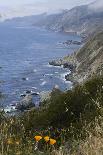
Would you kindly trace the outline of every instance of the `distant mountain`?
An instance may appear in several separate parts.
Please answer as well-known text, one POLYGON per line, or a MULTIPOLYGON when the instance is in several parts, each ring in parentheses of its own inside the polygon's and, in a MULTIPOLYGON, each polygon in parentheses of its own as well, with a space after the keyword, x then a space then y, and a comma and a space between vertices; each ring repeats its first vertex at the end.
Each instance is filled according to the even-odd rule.
POLYGON ((96 30, 97 28, 98 30, 103 28, 103 9, 100 9, 100 11, 96 10, 96 7, 95 10, 93 6, 97 6, 96 5, 97 0, 96 2, 91 4, 89 5, 78 6, 70 10, 66 10, 59 14, 49 15, 44 18, 36 23, 36 25, 45 27, 46 28, 55 31, 73 32, 82 33, 90 34, 96 30))
POLYGON ((21 24, 27 24, 41 27, 54 31, 58 32, 62 32, 75 33, 75 32, 79 34, 84 34, 88 35, 96 31, 97 30, 102 30, 103 28, 103 4, 102 0, 96 0, 95 2, 88 5, 79 6, 75 7, 70 10, 65 10, 60 13, 53 14, 49 14, 49 15, 46 13, 38 15, 28 16, 16 18, 10 19, 12 20, 8 20, 5 22, 10 22, 15 23, 20 25, 21 24))
POLYGON ((8 24, 12 25, 10 24, 18 26, 23 26, 27 25, 32 26, 33 24, 33 26, 37 24, 35 23, 37 23, 44 19, 47 14, 45 13, 38 15, 27 16, 21 17, 16 17, 11 19, 7 19, 3 22, 7 24, 8 24))
POLYGON ((102 0, 97 0, 99 1, 95 1, 95 2, 88 5, 84 5, 75 7, 70 10, 65 10, 60 13, 51 14, 49 15, 46 13, 45 13, 38 15, 28 16, 15 18, 5 21, 7 22, 21 24, 27 24, 41 27, 54 31, 59 32, 63 32, 74 33, 90 35, 91 34, 98 30, 99 31, 101 31, 103 28, 103 9, 100 8, 103 8, 102 0))

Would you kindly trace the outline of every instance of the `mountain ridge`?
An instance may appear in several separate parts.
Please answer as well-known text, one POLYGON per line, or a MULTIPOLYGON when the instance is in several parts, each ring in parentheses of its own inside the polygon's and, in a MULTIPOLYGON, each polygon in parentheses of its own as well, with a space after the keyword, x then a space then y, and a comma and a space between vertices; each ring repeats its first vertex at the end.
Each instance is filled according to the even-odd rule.
POLYGON ((61 14, 53 16, 52 15, 48 16, 47 17, 46 19, 39 22, 36 24, 40 26, 41 25, 48 29, 56 31, 60 31, 69 32, 67 33, 72 32, 76 32, 80 34, 87 33, 85 34, 90 34, 94 32, 96 28, 97 29, 100 29, 102 27, 103 29, 103 21, 102 23, 103 15, 103 11, 101 12, 93 12, 93 11, 89 9, 88 5, 84 5, 82 6, 78 6, 68 11, 67 10, 60 15, 61 14), (52 22, 49 20, 52 19, 52 22))
POLYGON ((23 21, 25 23, 34 26, 36 26, 58 32, 75 33, 84 35, 85 34, 86 36, 90 35, 96 31, 98 30, 102 30, 103 28, 103 10, 97 11, 99 10, 92 10, 94 9, 90 6, 96 5, 95 2, 88 5, 85 5, 77 6, 69 10, 66 9, 59 13, 51 14, 44 13, 42 14, 30 16, 20 17, 7 20, 5 21, 12 22, 17 22, 19 23, 23 21))

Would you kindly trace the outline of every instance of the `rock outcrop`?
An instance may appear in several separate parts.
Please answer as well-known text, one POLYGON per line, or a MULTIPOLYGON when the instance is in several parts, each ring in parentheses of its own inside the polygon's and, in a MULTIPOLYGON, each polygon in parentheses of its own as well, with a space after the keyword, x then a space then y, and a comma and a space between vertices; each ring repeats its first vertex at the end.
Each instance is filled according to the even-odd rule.
POLYGON ((33 102, 32 96, 31 95, 27 95, 19 102, 21 103, 17 104, 16 109, 22 111, 28 110, 35 106, 33 102))

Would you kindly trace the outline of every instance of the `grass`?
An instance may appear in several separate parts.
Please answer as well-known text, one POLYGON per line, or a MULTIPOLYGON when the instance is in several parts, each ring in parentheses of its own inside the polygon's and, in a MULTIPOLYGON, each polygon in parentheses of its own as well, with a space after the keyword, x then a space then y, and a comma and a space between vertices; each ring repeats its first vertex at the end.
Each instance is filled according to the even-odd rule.
POLYGON ((66 150, 64 148, 64 150, 62 149, 58 151, 55 151, 55 155, 103 155, 103 119, 101 123, 102 123, 99 127, 98 123, 97 123, 93 132, 89 132, 89 136, 83 141, 84 140, 80 140, 75 142, 73 147, 72 150, 71 149, 69 153, 64 151, 66 150))
MULTIPOLYGON (((80 154, 85 155, 102 155, 103 153, 103 136, 102 138, 103 132, 103 124, 100 124, 100 118, 99 120, 99 124, 97 120, 96 123, 95 129, 91 131, 91 129, 89 125, 86 130, 88 135, 86 139, 84 140, 80 140, 80 139, 72 141, 73 142, 65 141, 65 139, 63 143, 63 139, 61 142, 61 148, 60 146, 57 150, 57 146, 52 147, 47 145, 48 144, 43 144, 45 143, 41 141, 39 145, 38 150, 35 150, 35 146, 36 144, 33 137, 32 138, 28 137, 24 137, 24 139, 22 134, 21 137, 22 138, 16 139, 15 136, 11 135, 5 134, 4 130, 2 130, 2 138, 4 139, 1 139, 1 155, 38 155, 42 154, 45 155, 76 155, 80 154), (8 140, 12 141, 8 143, 8 140), (3 133, 4 131, 4 135, 3 133), (70 144, 71 143, 73 144, 70 144)), ((103 122, 101 119, 101 123, 103 122)), ((61 135, 61 139, 63 138, 61 135)), ((21 130, 25 131, 24 129, 21 130)), ((39 134, 41 134, 40 132, 39 134)))
POLYGON ((103 77, 96 77, 83 84, 84 85, 79 85, 72 89, 66 92, 62 92, 58 90, 54 90, 51 94, 51 98, 41 104, 41 106, 38 110, 33 109, 30 111, 24 113, 18 117, 16 116, 7 117, 4 112, 0 112, 0 155, 41 155, 39 154, 46 155, 103 155, 103 146, 102 148, 103 140, 103 83, 103 77), (53 145, 50 144, 50 139, 47 143, 44 139, 45 136, 48 136, 57 142, 53 145), (42 136, 42 138, 38 143, 34 137, 37 136, 42 136))

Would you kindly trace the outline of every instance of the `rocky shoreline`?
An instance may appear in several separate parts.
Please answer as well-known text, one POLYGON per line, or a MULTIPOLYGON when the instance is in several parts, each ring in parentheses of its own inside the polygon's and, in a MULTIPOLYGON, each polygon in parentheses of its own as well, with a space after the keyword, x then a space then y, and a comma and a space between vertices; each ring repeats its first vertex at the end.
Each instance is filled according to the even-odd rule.
POLYGON ((64 42, 60 42, 57 44, 61 45, 62 45, 62 44, 67 46, 74 45, 82 45, 84 41, 82 38, 82 41, 70 40, 68 40, 64 42))
POLYGON ((79 51, 77 51, 77 52, 65 57, 63 59, 55 60, 54 60, 48 63, 51 65, 56 66, 60 66, 64 68, 67 68, 68 69, 68 73, 69 74, 65 75, 65 80, 68 81, 72 82, 72 85, 75 86, 86 81, 88 79, 92 77, 92 72, 91 72, 88 70, 84 71, 80 70, 79 65, 81 65, 81 61, 80 63, 77 59, 77 55, 79 51))
POLYGON ((68 68, 71 72, 71 73, 66 75, 65 78, 68 82, 69 81, 73 82, 74 85, 78 83, 83 83, 89 79, 90 79, 95 76, 99 76, 103 75, 103 41, 102 43, 103 37, 103 31, 97 33, 89 38, 88 40, 83 47, 78 50, 78 51, 73 53, 73 54, 67 56, 62 59, 56 60, 54 60, 48 63, 51 65, 58 66, 62 66, 68 68))
MULTIPOLYGON (((68 69, 68 73, 65 76, 65 80, 68 81, 72 82, 73 86, 74 86, 80 83, 84 83, 85 81, 89 79, 93 76, 95 75, 99 75, 99 76, 103 74, 103 44, 102 40, 103 36, 103 31, 95 36, 91 37, 81 49, 76 52, 65 57, 61 59, 49 61, 49 65, 62 67, 68 69)), ((33 108, 31 107, 36 107, 32 104, 32 100, 30 95, 37 95, 41 98, 40 94, 34 92, 30 92, 29 90, 25 93, 27 94, 21 94, 21 100, 17 106, 17 109, 21 110, 23 106, 23 109, 24 111, 33 108)), ((44 92, 42 95, 44 94, 45 97, 44 98, 46 99, 48 95, 44 92)), ((23 80, 25 80, 24 78, 23 80)))
POLYGON ((49 65, 56 66, 60 66, 64 68, 67 68, 68 69, 68 73, 69 74, 65 75, 65 80, 68 81, 72 82, 74 86, 75 85, 78 83, 78 79, 75 78, 75 76, 77 64, 76 54, 74 53, 70 55, 66 57, 65 57, 62 59, 57 60, 53 60, 49 62, 49 65))
POLYGON ((6 107, 1 109, 3 111, 7 114, 11 114, 10 115, 23 112, 28 111, 35 108, 36 109, 40 106, 41 102, 43 102, 45 100, 50 98, 50 93, 52 92, 43 92, 37 93, 39 92, 33 92, 29 90, 20 95, 20 99, 21 97, 20 101, 16 102, 18 103, 10 104, 10 105, 6 107), (37 96, 38 96, 39 99, 38 103, 34 103, 33 98, 33 97, 37 96))

